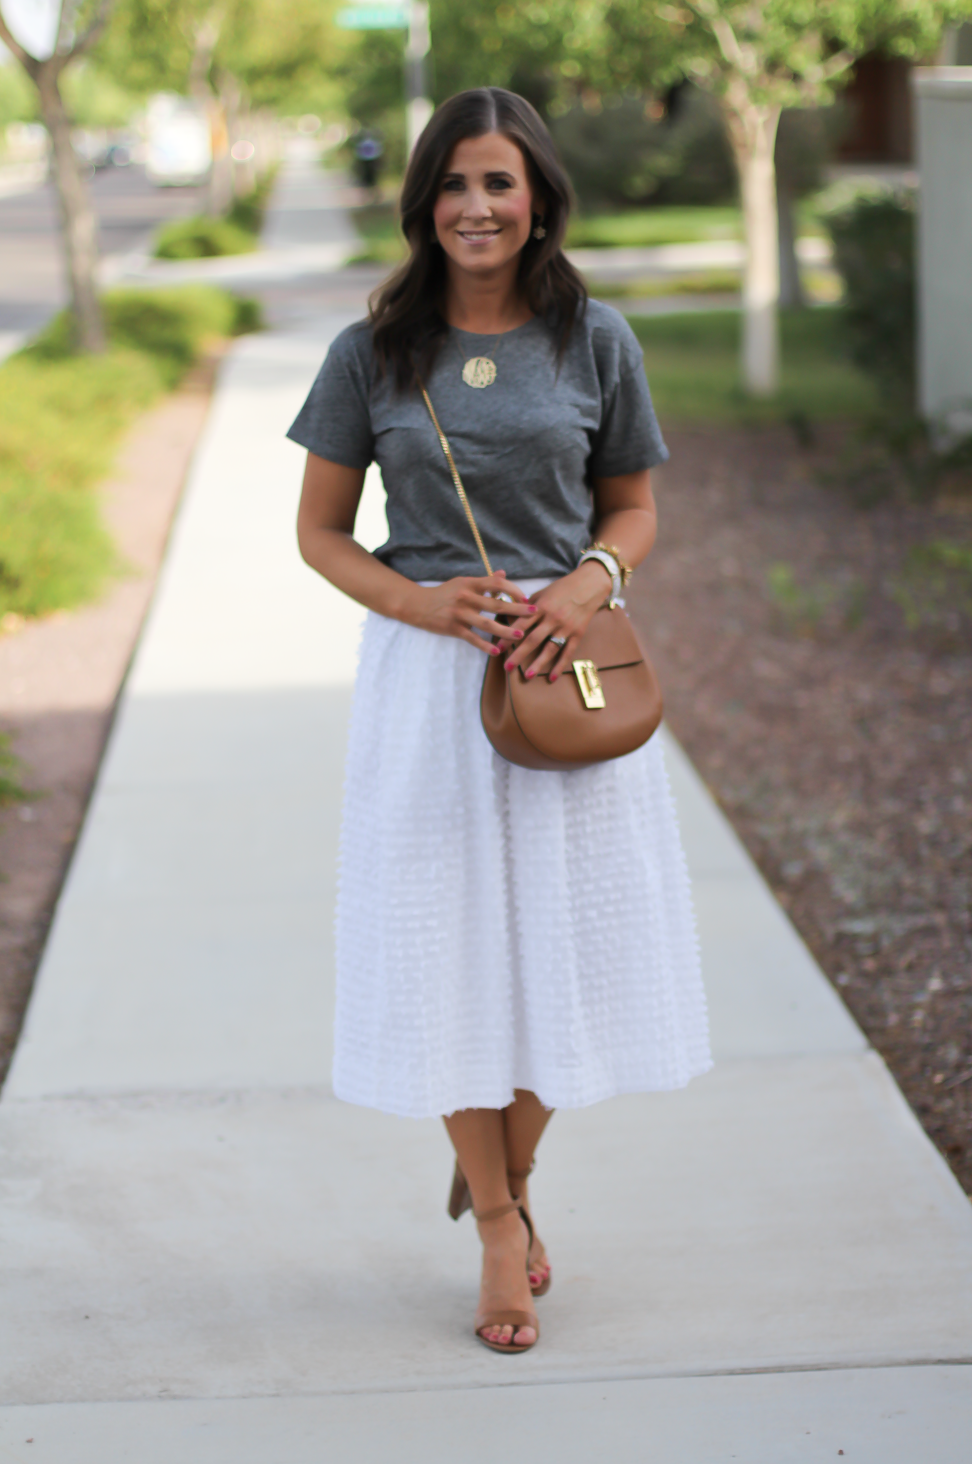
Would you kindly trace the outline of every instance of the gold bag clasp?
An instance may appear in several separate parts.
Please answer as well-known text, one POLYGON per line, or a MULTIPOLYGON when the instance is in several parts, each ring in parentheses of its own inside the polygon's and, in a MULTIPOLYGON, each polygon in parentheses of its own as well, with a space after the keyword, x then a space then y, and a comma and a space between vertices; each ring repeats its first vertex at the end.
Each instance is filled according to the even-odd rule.
POLYGON ((589 660, 575 660, 572 664, 581 694, 587 709, 593 710, 604 709, 606 705, 604 691, 598 675, 596 664, 589 660))

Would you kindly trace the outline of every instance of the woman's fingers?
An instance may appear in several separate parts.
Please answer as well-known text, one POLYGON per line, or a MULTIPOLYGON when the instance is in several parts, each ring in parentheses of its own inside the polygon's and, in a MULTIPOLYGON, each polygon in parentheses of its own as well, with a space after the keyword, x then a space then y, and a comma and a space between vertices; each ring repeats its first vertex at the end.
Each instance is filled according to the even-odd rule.
POLYGON ((579 633, 564 626, 556 626, 546 618, 508 654, 505 664, 508 671, 521 667, 528 680, 548 672, 554 680, 570 665, 579 639, 579 633), (564 641, 562 645, 553 640, 553 635, 564 641))
POLYGON ((532 663, 533 658, 547 639, 552 634, 564 634, 550 618, 545 616, 535 626, 531 627, 529 631, 510 658, 511 668, 532 663))
POLYGON ((490 639, 486 639, 472 631, 461 629, 457 633, 457 638, 467 642, 487 654, 493 655, 502 654, 502 648, 494 645, 490 639))
POLYGON ((476 607, 481 613, 517 617, 527 617, 534 616, 539 613, 537 606, 528 601, 510 603, 502 602, 498 604, 495 598, 479 595, 471 597, 476 607))
POLYGON ((525 673, 528 679, 547 673, 554 679, 570 661, 572 645, 576 643, 576 637, 568 637, 563 647, 548 639, 538 655, 530 664, 525 673))
POLYGON ((506 579, 504 572, 498 571, 492 575, 479 578, 472 581, 473 586, 483 594, 488 594, 495 598, 499 594, 508 595, 513 603, 526 603, 528 598, 520 588, 506 579))
POLYGON ((495 636, 509 642, 512 645, 517 645, 523 639, 524 631, 518 625, 504 625, 491 618, 478 617, 469 622, 470 628, 480 631, 489 636, 495 636))
POLYGON ((555 647, 558 653, 550 670, 550 680, 555 681, 565 670, 569 668, 574 657, 576 647, 579 642, 579 637, 574 636, 567 639, 564 647, 555 647))

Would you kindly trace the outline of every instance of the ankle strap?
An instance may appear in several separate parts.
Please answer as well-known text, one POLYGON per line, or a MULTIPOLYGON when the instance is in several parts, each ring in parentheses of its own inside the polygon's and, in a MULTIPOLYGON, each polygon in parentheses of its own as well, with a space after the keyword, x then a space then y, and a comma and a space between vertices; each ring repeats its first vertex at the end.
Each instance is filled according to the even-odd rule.
POLYGON ((497 1219, 520 1209, 519 1201, 513 1200, 508 1203, 495 1208, 487 1212, 479 1213, 473 1211, 474 1217, 478 1222, 486 1222, 497 1219))

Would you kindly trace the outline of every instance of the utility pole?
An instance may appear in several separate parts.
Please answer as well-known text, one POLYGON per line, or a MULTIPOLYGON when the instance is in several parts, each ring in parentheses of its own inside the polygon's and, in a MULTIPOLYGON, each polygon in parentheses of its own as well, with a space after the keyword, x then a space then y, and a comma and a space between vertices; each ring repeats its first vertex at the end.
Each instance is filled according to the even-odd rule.
POLYGON ((351 0, 351 5, 337 12, 335 21, 339 28, 359 30, 384 29, 405 29, 407 33, 404 55, 404 83, 407 143, 409 155, 434 110, 429 94, 428 58, 431 48, 428 0, 351 0))
POLYGON ((431 46, 428 0, 409 0, 408 9, 409 22, 404 64, 405 82, 407 145, 410 156, 418 139, 432 115, 433 105, 429 97, 428 58, 431 46))

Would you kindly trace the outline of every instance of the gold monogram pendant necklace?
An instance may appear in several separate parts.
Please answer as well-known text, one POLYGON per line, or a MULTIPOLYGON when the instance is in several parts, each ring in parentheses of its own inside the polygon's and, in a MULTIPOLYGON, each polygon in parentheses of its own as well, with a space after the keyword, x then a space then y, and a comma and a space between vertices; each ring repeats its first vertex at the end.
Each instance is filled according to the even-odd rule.
POLYGON ((491 386, 496 381, 497 369, 493 355, 498 354, 497 347, 505 333, 500 333, 484 355, 471 357, 465 361, 462 370, 462 380, 468 386, 481 389, 491 386))

